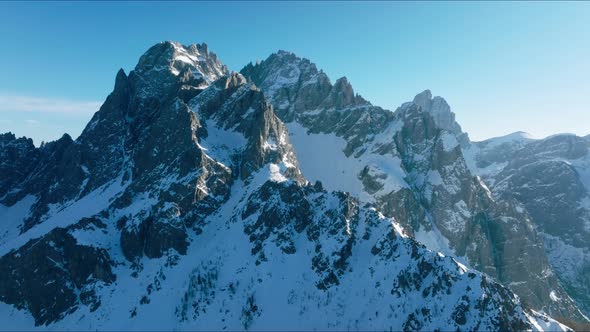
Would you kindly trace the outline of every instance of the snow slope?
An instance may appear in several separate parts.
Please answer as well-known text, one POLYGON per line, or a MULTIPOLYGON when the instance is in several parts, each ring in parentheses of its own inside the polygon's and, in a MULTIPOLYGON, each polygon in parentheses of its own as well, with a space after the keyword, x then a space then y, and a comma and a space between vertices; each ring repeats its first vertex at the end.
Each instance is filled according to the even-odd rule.
MULTIPOLYGON (((241 181, 234 184, 230 200, 218 211, 212 215, 200 235, 192 234, 190 248, 184 257, 175 253, 156 259, 143 259, 139 271, 128 265, 116 242, 109 239, 116 231, 113 224, 94 241, 106 247, 115 263, 116 282, 97 290, 102 303, 94 313, 84 306, 53 324, 34 328, 45 330, 171 330, 213 329, 218 330, 323 330, 410 329, 433 330, 475 329, 486 330, 500 327, 539 330, 568 330, 564 326, 540 314, 522 309, 516 297, 478 272, 467 268, 450 258, 424 248, 405 235, 393 220, 385 218, 373 210, 358 210, 359 215, 349 220, 350 226, 333 233, 321 228, 319 238, 311 240, 307 231, 289 232, 296 251, 287 255, 273 240, 263 242, 265 259, 261 261, 251 253, 254 243, 245 232, 245 225, 260 217, 261 209, 245 218, 240 217, 257 198, 262 186, 268 186, 269 171, 261 170, 247 184, 241 181), (321 278, 314 263, 319 243, 325 253, 338 252, 346 238, 357 238, 337 283, 325 289, 317 288, 321 278), (511 318, 500 315, 505 310, 511 318)), ((342 206, 342 195, 313 191, 304 198, 313 205, 308 228, 330 221, 342 206)), ((15 323, 10 330, 30 330, 34 322, 27 313, 2 305, 0 313, 15 323)), ((279 200, 272 203, 288 211, 290 203, 299 206, 301 201, 281 201, 285 190, 301 190, 298 184, 288 181, 276 184, 271 195, 279 200)))

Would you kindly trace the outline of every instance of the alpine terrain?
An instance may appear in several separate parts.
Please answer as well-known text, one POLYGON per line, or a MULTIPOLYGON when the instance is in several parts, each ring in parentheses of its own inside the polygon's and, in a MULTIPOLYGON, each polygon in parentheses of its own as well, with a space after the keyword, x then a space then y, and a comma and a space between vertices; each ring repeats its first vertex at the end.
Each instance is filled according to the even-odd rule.
POLYGON ((536 141, 519 135, 472 143, 456 121, 446 101, 425 91, 393 112, 373 105, 355 93, 345 77, 333 82, 310 61, 281 50, 260 63, 246 65, 239 73, 230 71, 205 44, 185 46, 171 41, 151 46, 131 72, 118 71, 113 90, 76 140, 66 134, 58 140, 36 147, 30 139, 8 133, 0 135, 0 308, 1 330, 314 330, 565 330, 590 327, 590 241, 590 139, 563 135, 536 141))

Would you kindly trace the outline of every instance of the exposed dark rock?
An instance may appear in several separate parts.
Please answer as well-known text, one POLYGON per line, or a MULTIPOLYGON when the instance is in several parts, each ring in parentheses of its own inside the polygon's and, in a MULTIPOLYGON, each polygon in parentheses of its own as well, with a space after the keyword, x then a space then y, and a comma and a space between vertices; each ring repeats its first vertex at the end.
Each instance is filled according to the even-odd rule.
POLYGON ((0 299, 4 302, 15 305, 17 308, 26 309, 34 316, 36 325, 48 324, 60 319, 64 315, 76 310, 79 303, 90 305, 93 310, 100 304, 92 290, 86 290, 86 287, 97 282, 111 283, 116 279, 111 270, 111 263, 108 253, 103 249, 77 244, 75 238, 69 234, 67 229, 57 228, 40 238, 32 240, 17 250, 11 252, 0 258, 0 299), (79 297, 77 292, 84 290, 79 297))
POLYGON ((155 258, 162 257, 169 249, 173 249, 182 254, 186 254, 188 244, 186 230, 182 228, 178 228, 168 223, 157 221, 151 216, 132 229, 124 228, 121 233, 121 247, 126 258, 131 261, 135 261, 144 255, 150 258, 155 258))
POLYGON ((0 201, 10 191, 20 184, 36 165, 39 158, 39 150, 34 145, 32 140, 24 137, 16 138, 15 135, 10 133, 0 134, 0 201))

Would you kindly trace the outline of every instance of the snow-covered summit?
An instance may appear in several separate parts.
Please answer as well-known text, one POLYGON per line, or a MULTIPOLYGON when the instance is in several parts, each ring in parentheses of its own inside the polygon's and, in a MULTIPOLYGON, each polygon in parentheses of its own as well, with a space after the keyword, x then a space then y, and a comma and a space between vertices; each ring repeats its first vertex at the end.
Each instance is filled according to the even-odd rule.
POLYGON ((184 71, 189 70, 193 75, 201 77, 209 84, 218 78, 228 73, 227 67, 220 62, 215 53, 209 51, 207 44, 194 44, 186 46, 176 42, 165 41, 151 47, 140 59, 135 69, 138 71, 158 71, 165 70, 170 71, 173 75, 178 75, 184 71))
MULTIPOLYGON (((229 73, 204 45, 185 46, 165 41, 148 50, 131 73, 118 72, 114 89, 76 141, 67 136, 40 149, 27 149, 28 144, 0 144, 0 156, 24 147, 8 164, 10 171, 22 171, 23 182, 1 182, 0 210, 0 249, 0 317, 15 329, 115 329, 134 330, 157 329, 303 329, 364 330, 368 329, 415 330, 562 330, 568 328, 533 310, 511 291, 485 274, 464 266, 459 258, 432 251, 411 237, 429 225, 463 240, 462 235, 477 239, 477 247, 464 250, 482 257, 477 266, 503 280, 524 268, 513 257, 537 256, 532 229, 506 206, 494 205, 485 187, 467 172, 456 140, 449 131, 436 125, 431 115, 414 104, 405 119, 358 98, 345 78, 333 83, 310 62, 282 51, 240 73, 229 73), (485 255, 493 244, 502 260, 496 265, 485 255), (39 158, 20 170, 20 163, 31 151, 39 158), (500 245, 488 234, 506 236, 500 245), (468 225, 469 233, 462 232, 461 225, 468 225), (515 232, 524 238, 513 242, 515 232)), ((538 283, 525 272, 517 275, 526 281, 510 287, 527 296, 526 283, 546 289, 565 306, 568 298, 552 280, 538 283)), ((546 271, 543 259, 538 259, 530 272, 546 271)))
POLYGON ((195 89, 204 89, 214 81, 228 73, 227 67, 220 62, 215 53, 210 52, 206 44, 195 44, 187 46, 175 42, 165 41, 154 45, 141 56, 135 68, 129 75, 133 83, 135 90, 139 91, 138 96, 142 98, 164 98, 170 94, 170 89, 183 88, 192 96, 195 89))
POLYGON ((327 75, 316 67, 309 59, 301 58, 290 52, 280 51, 272 54, 266 59, 255 64, 250 63, 241 70, 243 74, 255 83, 265 94, 273 104, 277 113, 287 122, 303 113, 322 109, 345 110, 350 108, 371 106, 370 104, 355 92, 345 76, 332 83, 327 75))
POLYGON ((502 144, 511 143, 520 143, 527 142, 537 139, 532 135, 523 131, 518 131, 502 136, 490 138, 479 142, 476 142, 478 145, 490 147, 497 146, 502 144))

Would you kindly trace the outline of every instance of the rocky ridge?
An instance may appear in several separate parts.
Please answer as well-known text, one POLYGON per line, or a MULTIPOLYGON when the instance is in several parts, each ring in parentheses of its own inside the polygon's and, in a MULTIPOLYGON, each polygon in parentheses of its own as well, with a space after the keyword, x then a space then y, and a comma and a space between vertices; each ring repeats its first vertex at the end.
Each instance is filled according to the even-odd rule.
POLYGON ((489 274, 508 286, 534 307, 560 317, 573 318, 583 325, 589 323, 562 287, 545 254, 542 238, 537 234, 531 213, 516 200, 506 196, 499 199, 492 194, 484 179, 470 168, 464 153, 472 144, 457 122, 447 103, 440 97, 435 97, 427 90, 417 95, 412 102, 403 104, 394 113, 374 106, 355 94, 345 78, 339 79, 332 85, 327 76, 308 60, 300 58, 289 52, 280 51, 262 62, 247 65, 241 72, 259 87, 276 108, 278 116, 285 122, 291 133, 291 139, 304 174, 311 180, 321 180, 328 189, 349 192, 374 205, 387 216, 394 217, 415 237, 435 249, 462 258, 463 262, 489 274), (333 162, 318 166, 324 155, 333 162), (316 146, 316 152, 307 152, 306 146, 316 146), (334 102, 333 95, 343 96, 340 102, 334 102))
POLYGON ((542 139, 534 139, 522 133, 516 133, 510 135, 475 143, 465 151, 471 168, 489 183, 495 197, 501 199, 508 197, 515 200, 530 213, 538 232, 544 241, 549 261, 570 295, 577 301, 586 314, 590 314, 589 281, 590 257, 590 179, 590 146, 587 139, 571 135, 557 135, 542 139))
MULTIPOLYGON (((299 128, 282 124, 281 115, 299 117, 294 107, 277 103, 249 73, 230 73, 204 45, 185 46, 165 41, 149 49, 129 75, 119 71, 113 91, 77 140, 67 136, 36 149, 29 140, 3 134, 0 155, 11 158, 1 166, 21 178, 16 182, 2 176, 0 252, 3 270, 0 279, 0 315, 13 323, 13 328, 98 329, 195 329, 199 328, 266 329, 287 325, 291 328, 358 329, 524 329, 567 329, 562 325, 532 309, 504 286, 448 256, 431 251, 407 235, 414 233, 413 223, 427 227, 426 204, 444 205, 425 193, 435 192, 419 175, 428 164, 418 164, 410 182, 383 181, 398 171, 361 164, 365 177, 354 175, 364 189, 358 196, 308 182, 300 151, 291 142, 299 128), (397 185, 405 191, 391 203, 419 207, 394 220, 378 212, 386 207, 369 192, 386 193, 397 185)), ((461 151, 440 137, 441 129, 430 131, 434 118, 411 104, 407 111, 392 113, 373 106, 355 94, 346 79, 326 86, 319 72, 315 91, 328 91, 302 104, 303 116, 319 135, 323 125, 334 124, 346 141, 341 150, 345 157, 361 158, 366 147, 384 152, 371 160, 393 164, 407 169, 432 141, 445 166, 457 164, 451 156, 461 151), (404 153, 387 148, 393 143, 375 138, 393 136, 395 144, 405 144, 404 153), (407 131, 399 124, 382 120, 408 118, 407 131), (307 106, 317 104, 321 108, 307 112, 307 106), (369 126, 372 121, 384 126, 369 126)), ((557 301, 567 311, 567 300, 557 301)), ((334 187, 329 177, 324 183, 334 187)))

